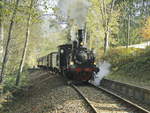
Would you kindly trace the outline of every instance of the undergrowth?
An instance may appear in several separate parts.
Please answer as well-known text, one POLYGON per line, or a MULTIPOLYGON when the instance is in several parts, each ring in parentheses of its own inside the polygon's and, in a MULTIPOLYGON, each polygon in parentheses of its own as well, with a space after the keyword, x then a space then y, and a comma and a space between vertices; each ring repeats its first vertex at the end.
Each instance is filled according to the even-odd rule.
POLYGON ((5 78, 3 82, 3 85, 0 85, 0 88, 2 92, 1 91, 0 102, 0 108, 1 110, 4 104, 5 106, 5 103, 11 102, 11 99, 14 98, 12 94, 22 89, 22 87, 26 86, 27 85, 29 80, 28 79, 28 75, 29 75, 27 70, 24 70, 21 74, 21 80, 19 86, 16 86, 15 84, 17 73, 17 72, 12 73, 7 75, 6 77, 5 75, 5 78))
POLYGON ((126 81, 130 82, 130 81, 134 83, 138 82, 140 85, 140 81, 142 83, 149 84, 150 86, 150 68, 149 70, 150 64, 150 47, 145 48, 147 49, 143 49, 127 48, 117 48, 110 51, 107 56, 103 57, 106 59, 112 64, 112 73, 107 77, 113 79, 126 81))

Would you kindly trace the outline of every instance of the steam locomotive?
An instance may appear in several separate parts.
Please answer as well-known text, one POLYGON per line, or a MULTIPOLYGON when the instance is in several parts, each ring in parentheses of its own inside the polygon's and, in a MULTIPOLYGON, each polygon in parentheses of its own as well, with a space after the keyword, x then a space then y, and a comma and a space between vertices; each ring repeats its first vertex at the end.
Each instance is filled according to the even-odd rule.
POLYGON ((83 46, 83 30, 81 29, 79 29, 77 34, 77 40, 71 42, 73 43, 69 44, 66 44, 58 46, 58 52, 54 52, 47 55, 38 59, 37 61, 38 63, 38 67, 48 69, 54 72, 59 73, 64 76, 65 76, 70 79, 76 81, 87 81, 93 78, 94 78, 94 74, 98 72, 99 70, 100 69, 96 67, 94 54, 93 53, 92 51, 83 46))

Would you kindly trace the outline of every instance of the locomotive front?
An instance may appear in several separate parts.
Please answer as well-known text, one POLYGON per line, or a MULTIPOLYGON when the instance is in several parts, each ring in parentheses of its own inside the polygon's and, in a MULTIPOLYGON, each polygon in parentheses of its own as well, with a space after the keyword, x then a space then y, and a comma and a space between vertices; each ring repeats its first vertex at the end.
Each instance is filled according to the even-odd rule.
POLYGON ((76 42, 74 41, 72 45, 72 53, 71 51, 68 58, 69 62, 68 60, 69 63, 66 71, 66 75, 70 78, 77 81, 87 81, 91 79, 94 75, 94 74, 98 72, 99 70, 96 66, 95 62, 95 58, 93 52, 86 48, 82 46, 83 40, 83 30, 79 30, 78 33, 78 41, 76 42))

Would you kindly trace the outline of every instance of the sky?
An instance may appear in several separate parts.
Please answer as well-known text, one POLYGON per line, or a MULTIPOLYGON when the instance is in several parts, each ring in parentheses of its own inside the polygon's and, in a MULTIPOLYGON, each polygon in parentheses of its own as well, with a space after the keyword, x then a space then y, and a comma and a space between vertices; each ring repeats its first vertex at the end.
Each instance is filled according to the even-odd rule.
POLYGON ((88 10, 91 4, 86 0, 40 0, 39 3, 40 4, 39 9, 44 12, 42 17, 43 21, 42 30, 44 31, 43 35, 48 36, 51 32, 55 32, 63 29, 67 27, 67 25, 71 22, 69 21, 73 21, 73 24, 79 27, 80 28, 84 28, 85 23, 88 10), (51 16, 54 14, 54 10, 53 12, 52 8, 56 8, 57 10, 56 12, 58 19, 56 19, 56 16, 51 16), (57 23, 58 21, 58 25, 54 26, 52 26, 53 23, 57 23), (50 21, 51 20, 53 21, 50 21))
POLYGON ((54 22, 50 22, 50 20, 56 20, 56 16, 52 16, 54 15, 54 10, 53 12, 52 8, 56 7, 56 6, 58 2, 58 0, 39 0, 39 5, 40 3, 39 8, 43 13, 42 17, 43 21, 41 28, 43 31, 43 37, 48 37, 52 32, 56 32, 57 28, 53 27, 51 27, 54 22))

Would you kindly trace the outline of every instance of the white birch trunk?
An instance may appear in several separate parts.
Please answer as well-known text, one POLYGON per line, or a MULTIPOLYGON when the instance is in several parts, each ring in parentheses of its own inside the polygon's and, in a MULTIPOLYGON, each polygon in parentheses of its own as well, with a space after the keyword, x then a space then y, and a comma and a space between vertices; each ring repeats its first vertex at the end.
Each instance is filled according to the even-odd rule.
POLYGON ((4 73, 5 67, 7 60, 9 46, 12 34, 12 31, 14 23, 14 18, 15 20, 17 10, 19 3, 20 0, 17 0, 15 4, 15 8, 12 15, 10 22, 8 33, 7 42, 6 43, 6 47, 4 51, 5 51, 2 63, 2 67, 0 75, 0 83, 2 83, 4 78, 4 73))
MULTIPOLYGON (((29 40, 30 34, 30 27, 31 19, 31 15, 29 12, 29 16, 27 20, 27 26, 26 33, 26 37, 23 50, 22 57, 20 63, 18 72, 16 80, 16 85, 19 85, 20 80, 20 76, 22 72, 24 65, 27 51, 28 47, 29 40)), ((33 1, 35 0, 31 0, 30 9, 31 10, 33 6, 33 1)))

